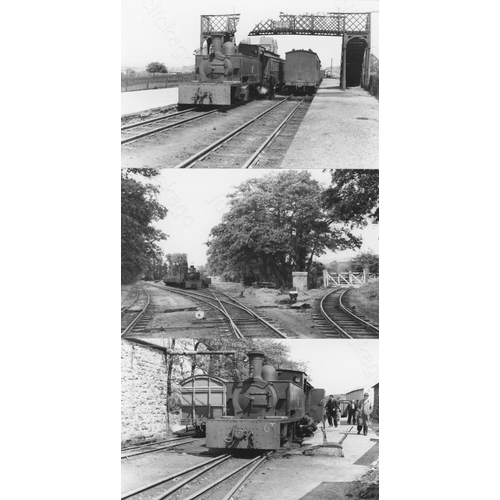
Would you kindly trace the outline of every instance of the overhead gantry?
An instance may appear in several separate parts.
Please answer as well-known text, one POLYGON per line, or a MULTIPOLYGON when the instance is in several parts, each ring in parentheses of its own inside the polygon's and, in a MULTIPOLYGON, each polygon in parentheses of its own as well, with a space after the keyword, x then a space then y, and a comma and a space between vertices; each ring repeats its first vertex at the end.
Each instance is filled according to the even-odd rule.
POLYGON ((279 20, 268 19, 257 24, 248 36, 283 35, 305 35, 328 36, 343 36, 341 67, 341 87, 344 91, 348 86, 361 85, 365 87, 369 84, 370 70, 371 26, 371 13, 338 13, 294 15, 280 13, 279 20))

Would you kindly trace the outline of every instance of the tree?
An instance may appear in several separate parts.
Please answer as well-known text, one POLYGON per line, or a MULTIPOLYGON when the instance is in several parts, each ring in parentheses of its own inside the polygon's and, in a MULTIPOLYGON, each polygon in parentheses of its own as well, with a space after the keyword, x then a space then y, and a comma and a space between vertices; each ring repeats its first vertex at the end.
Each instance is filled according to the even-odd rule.
POLYGON ((168 69, 166 67, 163 63, 156 62, 152 62, 147 65, 146 70, 149 73, 153 73, 153 77, 156 73, 168 73, 168 69))
POLYGON ((188 267, 188 259, 186 253, 175 253, 173 254, 168 254, 165 256, 165 260, 166 274, 171 275, 178 275, 182 269, 188 267))
POLYGON ((135 77, 137 75, 136 71, 131 68, 126 68, 125 72, 125 76, 130 77, 135 77))
POLYGON ((367 269, 372 273, 379 273, 379 256, 370 251, 359 254, 352 259, 352 265, 353 271, 357 272, 361 272, 365 269, 367 269))
POLYGON ((274 281, 279 286, 291 284, 292 271, 310 271, 314 257, 324 254, 327 248, 334 251, 360 247, 361 239, 353 235, 344 224, 338 224, 322 206, 323 188, 305 171, 287 171, 270 174, 262 178, 249 179, 236 188, 236 192, 228 196, 230 210, 223 215, 222 222, 211 230, 208 246, 208 265, 212 272, 222 276, 234 274, 240 278, 244 276, 255 276, 261 281, 274 281))
POLYGON ((290 348, 286 345, 269 339, 245 339, 237 340, 229 338, 209 338, 195 341, 193 348, 199 350, 215 351, 220 350, 231 350, 236 351, 236 356, 226 356, 222 355, 190 357, 193 366, 192 373, 199 372, 229 380, 241 381, 247 378, 249 369, 247 355, 248 351, 262 351, 265 355, 264 364, 271 364, 277 369, 287 369, 307 371, 307 363, 290 360, 290 348))
POLYGON ((161 220, 167 215, 167 209, 157 202, 156 197, 159 192, 158 188, 151 184, 143 184, 130 176, 131 171, 126 171, 121 173, 121 276, 123 284, 130 283, 136 280, 151 265, 151 261, 162 254, 161 248, 156 243, 166 238, 165 233, 153 227, 153 222, 161 220))
POLYGON ((322 277, 323 269, 324 271, 325 267, 323 263, 319 261, 315 260, 312 264, 309 272, 308 279, 308 288, 311 289, 316 288, 318 283, 318 278, 322 277))
POLYGON ((333 218, 343 222, 349 224, 352 229, 355 226, 362 227, 366 226, 368 222, 379 223, 379 171, 375 169, 338 169, 331 172, 332 184, 324 193, 324 205, 331 213, 333 218))

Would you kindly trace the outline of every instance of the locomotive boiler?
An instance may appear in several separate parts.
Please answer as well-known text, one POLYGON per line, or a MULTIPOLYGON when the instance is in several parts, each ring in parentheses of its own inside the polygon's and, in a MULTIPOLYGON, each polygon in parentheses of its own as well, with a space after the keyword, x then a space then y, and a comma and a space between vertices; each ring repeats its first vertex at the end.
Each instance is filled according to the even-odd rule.
POLYGON ((234 35, 239 15, 226 15, 224 16, 201 16, 202 33, 200 39, 200 47, 195 56, 195 79, 190 82, 185 82, 179 85, 179 95, 178 102, 179 108, 195 105, 199 106, 210 105, 229 105, 245 101, 259 95, 264 96, 274 93, 274 89, 284 85, 284 60, 264 46, 247 43, 236 44, 234 35))
POLYGON ((295 439, 300 420, 307 414, 317 421, 322 421, 323 408, 321 401, 324 397, 324 389, 314 389, 308 381, 305 372, 293 370, 277 370, 271 365, 262 366, 265 353, 253 351, 248 353, 250 368, 249 377, 244 381, 227 383, 227 410, 225 416, 208 420, 206 426, 207 448, 273 450, 280 449, 285 442, 295 439))

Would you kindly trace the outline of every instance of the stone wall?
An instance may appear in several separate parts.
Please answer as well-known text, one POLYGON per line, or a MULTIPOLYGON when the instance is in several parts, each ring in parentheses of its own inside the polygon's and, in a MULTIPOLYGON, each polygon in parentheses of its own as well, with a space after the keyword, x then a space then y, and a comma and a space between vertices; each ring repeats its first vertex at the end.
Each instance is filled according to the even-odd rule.
POLYGON ((151 439, 161 439, 166 437, 168 428, 166 405, 166 383, 167 379, 165 355, 161 350, 135 344, 122 339, 121 352, 122 376, 121 384, 122 398, 121 403, 122 425, 121 440, 123 445, 151 439))

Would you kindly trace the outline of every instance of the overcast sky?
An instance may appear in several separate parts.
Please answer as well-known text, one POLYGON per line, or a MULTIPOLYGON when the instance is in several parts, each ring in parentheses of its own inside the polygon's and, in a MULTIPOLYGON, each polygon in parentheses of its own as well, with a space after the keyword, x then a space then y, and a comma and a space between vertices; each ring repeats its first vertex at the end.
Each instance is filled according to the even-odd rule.
POLYGON ((295 339, 282 341, 290 347, 292 359, 307 362, 309 366, 307 373, 312 379, 312 385, 317 388, 324 388, 327 394, 342 394, 360 388, 369 389, 379 381, 379 340, 343 340, 321 339, 295 339))
MULTIPOLYGON (((278 19, 281 11, 288 14, 294 14, 338 12, 363 12, 378 11, 378 0, 314 0, 306 3, 298 0, 287 0, 287 2, 274 2, 266 0, 254 0, 250 2, 242 2, 235 0, 224 1, 214 0, 208 3, 195 0, 188 2, 175 2, 164 0, 122 0, 122 66, 145 68, 146 64, 153 61, 163 62, 169 67, 180 67, 194 64, 193 51, 199 47, 200 25, 200 14, 241 14, 236 35, 236 43, 244 39, 256 24, 269 18, 278 19)), ((329 66, 332 58, 334 67, 340 65, 341 37, 280 35, 275 37, 278 43, 278 52, 283 58, 287 51, 294 49, 311 49, 318 53, 324 68, 329 66)), ((372 52, 378 56, 378 36, 379 14, 375 12, 372 16, 372 52)), ((252 37, 252 43, 258 43, 260 37, 252 37)))
MULTIPOLYGON (((247 179, 268 175, 272 171, 264 169, 246 170, 230 169, 191 169, 186 170, 164 169, 158 181, 161 191, 157 200, 170 210, 165 219, 155 225, 168 235, 168 239, 159 243, 165 253, 188 253, 188 263, 197 266, 206 263, 206 246, 211 228, 220 223, 224 213, 228 211, 226 196, 247 179)), ((367 228, 353 232, 363 237, 362 252, 370 249, 378 254, 378 225, 369 225, 367 228)), ((334 260, 342 260, 355 256, 360 250, 347 250, 335 253, 330 252, 320 257, 321 261, 328 263, 334 260)), ((324 172, 320 169, 309 170, 313 178, 325 185, 330 184, 331 177, 329 172, 324 172)))

